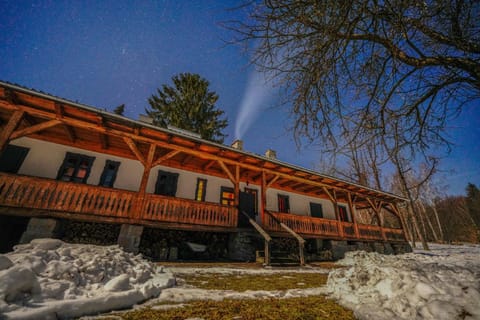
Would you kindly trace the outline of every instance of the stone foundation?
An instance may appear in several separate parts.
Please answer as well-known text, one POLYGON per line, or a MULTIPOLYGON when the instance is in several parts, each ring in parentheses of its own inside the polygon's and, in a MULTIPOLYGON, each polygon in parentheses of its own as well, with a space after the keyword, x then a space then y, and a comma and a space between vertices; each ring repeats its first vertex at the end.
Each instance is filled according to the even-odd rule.
POLYGON ((233 260, 242 261, 255 261, 256 257, 256 248, 255 241, 252 234, 248 232, 241 232, 237 233, 230 234, 228 244, 228 258, 233 260))
POLYGON ((31 240, 41 238, 56 238, 58 235, 58 231, 60 226, 59 221, 55 219, 45 218, 31 218, 28 223, 27 228, 23 234, 20 240, 20 244, 29 243, 31 240))
POLYGON ((143 226, 131 225, 127 224, 123 224, 121 227, 117 242, 124 250, 129 252, 138 253, 139 249, 140 242, 143 230, 143 226))

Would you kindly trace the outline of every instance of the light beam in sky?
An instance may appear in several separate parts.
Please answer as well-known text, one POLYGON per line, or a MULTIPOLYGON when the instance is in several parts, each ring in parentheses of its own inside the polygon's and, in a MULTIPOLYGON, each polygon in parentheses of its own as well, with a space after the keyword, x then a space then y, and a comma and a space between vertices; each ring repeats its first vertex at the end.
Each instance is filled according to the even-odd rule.
POLYGON ((241 139, 263 110, 265 110, 274 93, 272 82, 267 80, 264 73, 261 73, 253 69, 249 75, 247 84, 239 110, 236 118, 235 127, 235 139, 241 139))

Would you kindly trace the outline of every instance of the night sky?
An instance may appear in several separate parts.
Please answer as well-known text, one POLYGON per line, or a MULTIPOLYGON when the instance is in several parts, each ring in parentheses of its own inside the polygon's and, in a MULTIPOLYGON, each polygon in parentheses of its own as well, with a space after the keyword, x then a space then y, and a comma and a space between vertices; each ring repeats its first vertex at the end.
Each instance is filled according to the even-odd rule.
MULTIPOLYGON (((278 107, 278 90, 262 86, 263 81, 252 82, 257 76, 248 64, 249 58, 243 47, 225 43, 233 38, 233 34, 222 26, 222 22, 235 19, 244 20, 247 14, 241 10, 229 10, 239 5, 238 1, 195 1, 167 0, 156 1, 2 1, 0 5, 0 80, 11 82, 64 98, 111 111, 120 104, 126 104, 126 116, 135 120, 148 106, 147 99, 163 84, 171 84, 172 76, 182 72, 198 73, 210 82, 210 89, 221 96, 216 106, 226 111, 229 122, 225 144, 230 144, 235 138, 235 132, 242 135, 245 150, 261 154, 268 148, 275 149, 280 160, 312 169, 319 164, 319 153, 314 147, 304 147, 298 151, 291 133, 286 130, 289 125, 288 106, 278 107), (255 113, 253 117, 241 115, 240 106, 250 104, 255 113), (242 119, 240 128, 235 130, 236 119, 242 119)), ((449 136, 456 144, 451 154, 442 161, 442 180, 449 185, 447 192, 454 194, 463 194, 467 182, 480 183, 480 109, 477 102, 467 105, 458 119, 450 123, 449 136)))

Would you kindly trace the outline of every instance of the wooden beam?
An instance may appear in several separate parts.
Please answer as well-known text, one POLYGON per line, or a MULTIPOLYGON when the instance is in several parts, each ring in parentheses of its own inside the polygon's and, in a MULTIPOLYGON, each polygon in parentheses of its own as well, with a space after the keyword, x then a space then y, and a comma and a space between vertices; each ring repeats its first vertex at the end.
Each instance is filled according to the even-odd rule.
POLYGON ((156 159, 153 163, 153 167, 161 164, 162 162, 167 160, 171 158, 180 153, 181 152, 177 150, 174 150, 170 151, 156 159))
POLYGON ((324 192, 332 202, 336 202, 336 200, 326 187, 322 187, 322 188, 324 192))
POLYGON ((108 135, 101 133, 100 132, 99 137, 101 145, 101 148, 106 150, 107 148, 108 150, 109 144, 108 135))
POLYGON ((137 158, 144 166, 146 165, 146 161, 145 159, 138 148, 136 144, 132 139, 128 137, 124 137, 123 139, 133 153, 137 158))
MULTIPOLYGON (((268 188, 272 186, 274 182, 275 183, 280 177, 280 175, 275 175, 271 180, 267 182, 266 187, 268 188)), ((262 175, 263 173, 265 171, 262 171, 262 175)))
POLYGON ((15 131, 11 134, 10 139, 11 140, 17 139, 21 137, 30 135, 37 132, 47 129, 62 123, 60 120, 50 120, 45 122, 44 122, 28 127, 21 129, 15 131))
MULTIPOLYGON (((118 129, 114 129, 78 119, 64 117, 63 122, 73 126, 105 133, 111 135, 118 136, 123 138, 126 137, 145 143, 154 143, 159 147, 180 150, 181 152, 193 154, 198 157, 204 159, 222 161, 224 164, 233 165, 239 164, 242 168, 258 172, 265 169, 266 173, 274 175, 279 174, 281 178, 297 181, 316 186, 323 187, 338 188, 323 182, 322 183, 313 181, 282 172, 278 172, 267 168, 262 168, 262 165, 253 165, 246 163, 239 163, 233 159, 224 158, 218 155, 199 150, 192 150, 192 148, 178 145, 173 145, 167 141, 159 140, 158 137, 154 137, 138 136, 133 133, 126 131, 122 131, 118 129)), ((9 110, 22 110, 30 114, 34 114, 44 118, 55 118, 50 112, 32 107, 23 105, 12 105, 6 101, 0 100, 0 107, 9 110)), ((369 190, 361 190, 355 194, 369 194, 375 197, 386 197, 386 195, 381 195, 369 190)), ((393 200, 398 198, 389 197, 388 200, 393 200)), ((264 165, 269 162, 264 161, 264 165)))
POLYGON ((203 171, 204 169, 205 171, 209 169, 209 168, 218 161, 215 160, 211 160, 203 167, 203 171))
POLYGON ((223 170, 227 175, 231 182, 235 185, 237 181, 231 172, 228 168, 223 161, 217 160, 219 164, 223 170))
POLYGON ((2 153, 11 138, 11 134, 13 133, 20 123, 25 113, 23 110, 16 110, 12 115, 5 126, 3 128, 1 133, 0 131, 0 153, 2 153))
POLYGON ((189 154, 187 154, 183 160, 181 162, 182 165, 186 165, 193 157, 193 155, 189 154))

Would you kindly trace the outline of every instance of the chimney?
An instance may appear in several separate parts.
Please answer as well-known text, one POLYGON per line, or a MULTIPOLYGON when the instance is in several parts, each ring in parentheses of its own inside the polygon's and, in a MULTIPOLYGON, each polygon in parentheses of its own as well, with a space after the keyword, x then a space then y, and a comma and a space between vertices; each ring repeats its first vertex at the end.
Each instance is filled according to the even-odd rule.
POLYGON ((243 150, 243 141, 238 139, 234 141, 231 145, 232 148, 234 148, 238 150, 243 150))
POLYGON ((142 114, 140 114, 138 118, 138 121, 143 122, 149 124, 153 124, 153 118, 150 117, 150 116, 142 114))
POLYGON ((270 159, 277 159, 276 155, 276 151, 271 149, 267 149, 265 153, 265 157, 269 158, 270 159))

